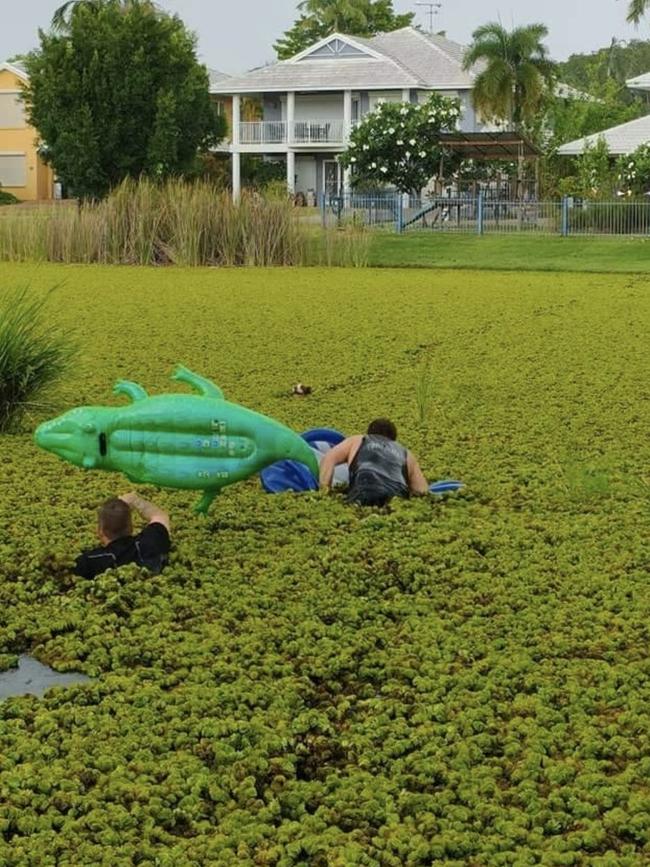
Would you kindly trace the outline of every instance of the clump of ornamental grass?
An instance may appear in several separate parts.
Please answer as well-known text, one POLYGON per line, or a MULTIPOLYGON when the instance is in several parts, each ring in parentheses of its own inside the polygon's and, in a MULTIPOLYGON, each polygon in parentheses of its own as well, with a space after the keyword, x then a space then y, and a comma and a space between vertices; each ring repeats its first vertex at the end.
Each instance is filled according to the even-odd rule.
POLYGON ((363 225, 354 224, 320 234, 313 245, 309 226, 302 224, 292 203, 274 187, 263 195, 244 191, 237 202, 233 202, 231 194, 217 187, 209 180, 172 179, 162 183, 143 178, 125 180, 103 200, 3 216, 0 220, 0 259, 7 261, 45 261, 66 263, 97 264, 208 266, 276 266, 321 265, 364 267, 368 261, 370 235, 363 225))
POLYGON ((75 343, 55 326, 47 323, 46 312, 47 296, 31 296, 26 288, 17 291, 0 294, 0 432, 4 432, 17 425, 28 411, 44 406, 43 398, 46 392, 67 370, 76 350, 75 343))

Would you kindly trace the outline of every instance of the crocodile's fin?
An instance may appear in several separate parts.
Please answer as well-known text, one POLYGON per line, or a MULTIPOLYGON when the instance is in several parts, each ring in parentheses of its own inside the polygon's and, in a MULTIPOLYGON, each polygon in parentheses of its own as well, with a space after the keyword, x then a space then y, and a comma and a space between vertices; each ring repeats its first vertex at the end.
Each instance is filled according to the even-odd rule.
POLYGON ((136 402, 148 398, 149 396, 145 389, 138 384, 134 382, 126 380, 119 380, 115 385, 113 391, 115 395, 126 395, 134 402, 136 402))
POLYGON ((195 507, 195 513, 207 515, 211 505, 219 492, 214 490, 205 491, 201 499, 195 507))
POLYGON ((223 391, 211 381, 191 371, 179 363, 172 377, 174 381, 186 383, 203 396, 219 399, 224 399, 223 391))

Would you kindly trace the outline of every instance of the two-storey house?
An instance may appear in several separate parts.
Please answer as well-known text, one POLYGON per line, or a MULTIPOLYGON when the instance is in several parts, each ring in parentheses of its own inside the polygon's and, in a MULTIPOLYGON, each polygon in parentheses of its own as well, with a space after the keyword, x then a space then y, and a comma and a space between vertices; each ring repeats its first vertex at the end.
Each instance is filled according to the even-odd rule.
POLYGON ((370 38, 333 34, 293 57, 213 84, 213 95, 232 99, 231 139, 228 148, 232 156, 232 183, 234 196, 239 194, 241 183, 241 154, 254 154, 286 162, 287 187, 293 193, 334 194, 348 187, 349 179, 336 158, 345 150, 352 127, 381 101, 422 102, 433 92, 459 98, 462 106, 460 129, 464 132, 478 132, 484 128, 473 110, 470 97, 475 71, 462 69, 465 47, 439 35, 427 34, 410 27, 370 38), (241 111, 242 101, 256 101, 260 108, 260 120, 243 120, 241 111))

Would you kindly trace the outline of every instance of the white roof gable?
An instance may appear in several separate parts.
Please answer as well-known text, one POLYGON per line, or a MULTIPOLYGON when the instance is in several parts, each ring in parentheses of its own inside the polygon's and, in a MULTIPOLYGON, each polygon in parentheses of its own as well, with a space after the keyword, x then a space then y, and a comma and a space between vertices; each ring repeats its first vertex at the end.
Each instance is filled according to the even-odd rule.
POLYGON ((365 45, 357 38, 338 33, 333 33, 286 61, 292 63, 323 59, 370 59, 382 59, 379 53, 371 49, 367 43, 365 45))
POLYGON ((399 30, 369 38, 332 34, 289 60, 278 62, 216 84, 213 88, 214 93, 254 93, 292 90, 305 91, 318 91, 355 89, 376 90, 413 88, 417 89, 464 90, 471 89, 476 68, 467 72, 463 68, 464 46, 437 35, 426 35, 410 26, 399 30), (347 50, 334 46, 340 52, 331 51, 331 59, 323 49, 335 40, 350 47, 350 53, 341 54, 347 50))
POLYGON ((562 145, 557 151, 562 155, 581 155, 587 147, 594 147, 600 138, 604 139, 608 146, 610 153, 614 155, 629 154, 633 152, 640 146, 650 142, 650 114, 642 117, 589 136, 562 145))

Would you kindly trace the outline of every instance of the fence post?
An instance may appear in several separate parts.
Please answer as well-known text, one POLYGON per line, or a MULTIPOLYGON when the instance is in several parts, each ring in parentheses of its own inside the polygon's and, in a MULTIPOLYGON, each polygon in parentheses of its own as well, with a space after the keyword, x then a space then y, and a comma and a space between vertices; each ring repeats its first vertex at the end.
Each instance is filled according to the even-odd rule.
POLYGON ((569 235, 569 200, 567 196, 564 196, 562 200, 561 236, 565 237, 569 235))
POLYGON ((483 235, 484 231, 483 204, 484 204, 483 191, 479 190, 477 197, 477 234, 481 236, 483 235))
POLYGON ((396 220, 396 231, 399 235, 403 232, 404 224, 403 226, 404 219, 403 221, 404 208, 403 197, 401 193, 397 193, 397 197, 396 220))
POLYGON ((321 214, 322 228, 325 229, 326 227, 326 196, 324 191, 320 195, 320 208, 321 214))

